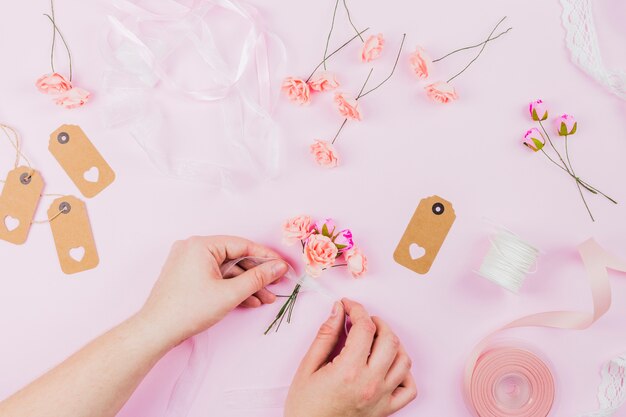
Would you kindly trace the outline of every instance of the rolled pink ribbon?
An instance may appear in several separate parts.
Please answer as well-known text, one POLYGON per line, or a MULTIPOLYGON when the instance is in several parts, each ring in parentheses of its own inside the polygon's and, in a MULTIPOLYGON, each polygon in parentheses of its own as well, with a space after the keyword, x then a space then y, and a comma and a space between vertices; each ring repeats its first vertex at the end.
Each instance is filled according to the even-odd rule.
POLYGON ((608 269, 626 272, 626 263, 608 253, 592 238, 579 245, 578 249, 586 270, 594 305, 593 312, 555 311, 534 314, 520 318, 500 328, 481 341, 470 356, 465 368, 464 387, 466 402, 477 417, 546 417, 550 412, 554 399, 554 379, 546 363, 528 350, 512 347, 489 348, 491 341, 496 334, 504 330, 521 327, 547 327, 561 329, 582 330, 588 328, 607 312, 611 304, 611 291, 608 276, 608 269))

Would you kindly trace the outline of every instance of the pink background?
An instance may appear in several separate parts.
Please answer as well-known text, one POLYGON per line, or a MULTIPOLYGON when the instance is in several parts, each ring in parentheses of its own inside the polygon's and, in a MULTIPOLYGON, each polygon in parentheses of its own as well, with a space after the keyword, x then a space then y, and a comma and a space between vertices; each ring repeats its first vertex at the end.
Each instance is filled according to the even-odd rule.
MULTIPOLYGON (((548 309, 592 309, 589 292, 575 246, 591 235, 612 252, 626 258, 626 206, 614 206, 599 198, 588 198, 598 222, 591 224, 572 182, 544 160, 521 147, 519 138, 530 126, 525 105, 534 98, 543 97, 554 114, 568 112, 578 117, 579 133, 571 139, 572 158, 582 176, 618 200, 625 203, 626 104, 602 89, 570 62, 565 46, 558 1, 525 1, 350 2, 357 25, 385 33, 389 47, 376 66, 374 77, 386 76, 402 33, 407 31, 407 46, 394 79, 362 102, 363 123, 349 123, 337 144, 344 158, 341 168, 327 172, 312 165, 306 147, 315 138, 331 138, 341 121, 331 104, 331 95, 317 97, 312 106, 303 109, 282 100, 275 116, 282 130, 282 173, 277 179, 245 193, 222 193, 202 184, 171 179, 158 172, 125 130, 104 128, 101 83, 105 64, 97 46, 110 10, 105 1, 56 0, 58 20, 72 48, 78 83, 96 94, 92 104, 71 112, 54 106, 32 86, 36 78, 48 70, 49 25, 41 14, 49 9, 46 0, 4 3, 0 28, 2 64, 0 119, 23 133, 25 152, 47 180, 46 193, 79 193, 47 150, 48 134, 62 123, 80 124, 118 174, 116 183, 96 198, 86 201, 102 264, 97 269, 70 277, 61 273, 48 225, 35 225, 25 246, 0 243, 0 399, 5 397, 141 307, 174 240, 197 234, 238 234, 275 247, 294 259, 298 251, 280 245, 280 222, 299 213, 334 217, 341 225, 350 226, 370 259, 370 275, 356 282, 340 270, 323 276, 322 282, 337 293, 363 302, 370 311, 391 323, 414 359, 414 374, 420 390, 419 398, 397 416, 468 415, 460 391, 461 369, 470 350, 488 332, 521 315, 548 309), (481 59, 454 82, 461 99, 446 107, 428 102, 406 65, 406 52, 419 43, 435 55, 482 40, 503 14, 515 29, 487 47, 481 59), (429 275, 419 276, 393 262, 392 252, 421 197, 437 194, 452 202, 458 217, 429 275), (505 225, 542 250, 537 273, 531 276, 518 297, 473 274, 488 247, 489 226, 484 218, 505 225)), ((317 295, 307 294, 296 305, 295 322, 270 337, 261 334, 279 306, 232 313, 210 332, 214 360, 192 416, 278 416, 281 410, 228 410, 222 398, 224 390, 286 386, 330 305, 317 295)), ((625 350, 626 283, 623 275, 613 274, 614 307, 590 330, 579 332, 527 329, 516 334, 542 352, 552 364, 559 388, 555 416, 570 416, 595 408, 599 365, 625 350)), ((271 27, 287 43, 289 74, 305 76, 321 58, 333 2, 255 1, 271 27)), ((167 355, 146 378, 120 416, 161 416, 174 381, 186 363, 189 347, 184 344, 167 355)), ((596 1, 600 37, 607 64, 624 68, 624 3, 617 0, 596 1)), ((356 61, 357 44, 331 63, 348 93, 356 91, 370 68, 356 61)), ((457 55, 436 67, 441 78, 462 68, 472 55, 457 55)), ((8 170, 14 155, 1 139, 0 164, 3 173, 8 170)), ((334 40, 350 37, 347 20, 340 14, 334 40)), ((42 202, 36 218, 43 218, 50 199, 42 202)))

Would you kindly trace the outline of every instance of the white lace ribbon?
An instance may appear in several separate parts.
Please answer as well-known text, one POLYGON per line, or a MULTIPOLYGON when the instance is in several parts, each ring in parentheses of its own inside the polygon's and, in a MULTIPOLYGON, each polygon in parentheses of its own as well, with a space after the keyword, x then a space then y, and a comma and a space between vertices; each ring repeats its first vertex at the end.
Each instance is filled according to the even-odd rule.
POLYGON ((626 401, 626 353, 612 359, 603 366, 601 370, 601 382, 598 389, 598 399, 600 408, 595 411, 582 414, 577 417, 607 417, 617 415, 618 408, 621 408, 626 401))
POLYGON ((571 59, 575 64, 618 97, 626 100, 626 72, 607 68, 603 61, 594 22, 592 0, 560 0, 563 8, 562 20, 566 33, 566 44, 571 53, 571 59))

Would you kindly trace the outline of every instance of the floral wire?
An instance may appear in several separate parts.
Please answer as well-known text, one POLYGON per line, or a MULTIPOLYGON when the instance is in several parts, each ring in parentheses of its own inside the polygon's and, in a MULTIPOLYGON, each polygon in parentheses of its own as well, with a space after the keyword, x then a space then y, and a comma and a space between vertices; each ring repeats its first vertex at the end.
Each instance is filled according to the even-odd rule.
POLYGON ((588 212, 593 222, 594 221, 595 223, 595 220, 592 214, 584 196, 580 185, 579 180, 575 175, 576 175, 573 169, 570 159, 568 149, 568 134, 567 136, 566 134, 564 139, 565 143, 566 157, 572 174, 575 178, 576 185, 578 189, 579 193, 588 212))
MULTIPOLYGON (((54 73, 55 72, 54 63, 54 54, 56 39, 56 29, 53 25, 53 27, 52 34, 53 32, 51 51, 51 56, 50 56, 52 72, 54 73)), ((53 21, 55 19, 54 4, 54 0, 50 0, 51 6, 51 13, 53 21)))
POLYGON ((475 45, 461 48, 455 50, 439 58, 432 61, 433 63, 436 62, 440 61, 453 54, 461 51, 475 48, 480 46, 488 42, 495 40, 501 36, 507 33, 514 28, 510 27, 505 31, 500 33, 494 37, 491 37, 485 41, 475 45))
MULTIPOLYGON (((464 68, 458 73, 449 79, 448 78, 447 83, 451 82, 452 80, 460 75, 472 65, 480 56, 485 48, 487 44, 486 40, 482 46, 478 54, 467 64, 465 68, 464 68)), ((499 21, 493 29, 491 33, 489 34, 488 39, 490 38, 498 27, 507 17, 505 16, 499 21)))
POLYGON ((70 50, 68 45, 63 35, 56 24, 54 19, 48 14, 44 14, 51 22, 54 28, 61 38, 66 48, 68 54, 69 62, 69 80, 71 83, 72 79, 72 59, 70 50))
POLYGON ((380 87, 388 81, 393 75, 397 66, 401 52, 402 52, 403 47, 406 37, 406 32, 403 36, 401 44, 397 54, 396 59, 391 72, 390 73, 383 81, 376 86, 362 94, 360 93, 357 99, 361 98, 374 91, 380 87))
POLYGON ((328 34, 324 53, 323 60, 323 65, 325 70, 327 69, 326 64, 327 54, 330 41, 333 30, 337 11, 339 3, 339 0, 336 0, 330 30, 328 34))
MULTIPOLYGON (((361 94, 366 86, 370 78, 373 71, 373 68, 371 68, 365 81, 360 90, 359 94, 356 99, 357 101, 361 96, 362 98, 361 94)), ((330 144, 334 144, 338 137, 340 133, 346 124, 349 118, 345 118, 336 134, 330 144)))
POLYGON ((334 144, 340 133, 347 122, 348 120, 349 119, 345 118, 339 129, 333 139, 331 143, 332 144, 334 144))
POLYGON ((346 11, 348 18, 349 21, 351 25, 355 31, 358 35, 362 42, 364 42, 364 40, 363 38, 354 24, 352 20, 351 16, 346 0, 343 0, 344 7, 346 11))
POLYGON ((319 68, 323 65, 325 64, 326 60, 327 60, 346 46, 359 36, 361 34, 370 29, 366 28, 358 34, 354 36, 330 54, 326 56, 326 58, 319 64, 318 64, 306 80, 305 82, 308 82, 319 68))
POLYGON ((563 164, 565 168, 566 171, 571 174, 571 173, 564 160, 552 142, 550 137, 542 123, 540 119, 538 121, 542 129, 546 136, 548 141, 555 152, 563 164))

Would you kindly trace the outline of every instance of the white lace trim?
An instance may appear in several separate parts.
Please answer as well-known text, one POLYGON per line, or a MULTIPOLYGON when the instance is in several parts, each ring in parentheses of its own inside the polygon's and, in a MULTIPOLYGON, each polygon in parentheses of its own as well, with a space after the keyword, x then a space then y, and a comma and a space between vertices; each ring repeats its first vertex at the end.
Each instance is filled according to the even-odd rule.
POLYGON ((601 382, 598 389, 598 398, 600 409, 596 411, 583 414, 578 417, 606 417, 613 416, 617 411, 626 401, 626 352, 608 362, 604 365, 601 371, 601 382))
POLYGON ((579 67, 620 98, 626 99, 626 72, 619 70, 614 70, 606 68, 603 62, 596 33, 592 7, 592 0, 560 0, 563 8, 562 22, 566 32, 566 44, 570 51, 572 61, 579 67))

